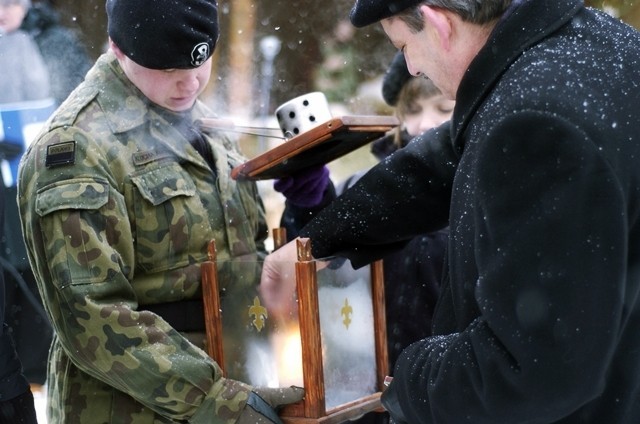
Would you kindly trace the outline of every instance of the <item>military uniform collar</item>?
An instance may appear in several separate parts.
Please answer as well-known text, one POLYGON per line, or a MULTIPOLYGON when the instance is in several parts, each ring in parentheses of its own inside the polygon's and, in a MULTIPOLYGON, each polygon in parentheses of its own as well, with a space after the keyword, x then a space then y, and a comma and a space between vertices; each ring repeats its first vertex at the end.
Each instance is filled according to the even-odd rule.
MULTIPOLYGON (((100 57, 96 64, 97 71, 105 75, 110 75, 118 80, 118 84, 109 84, 109 90, 101 91, 98 95, 97 100, 105 113, 112 129, 117 133, 127 132, 143 124, 152 118, 154 114, 163 115, 157 112, 162 108, 152 104, 140 90, 128 79, 113 53, 109 51, 100 57)), ((205 116, 207 113, 204 106, 197 100, 191 111, 191 116, 205 116)), ((167 111, 167 113, 176 114, 175 112, 167 111)))
POLYGON ((110 89, 99 91, 96 99, 105 115, 113 132, 117 134, 129 131, 145 123, 148 118, 149 108, 145 101, 146 97, 126 76, 113 53, 110 50, 99 58, 93 71, 101 78, 105 78, 110 89))
POLYGON ((147 98, 127 77, 113 53, 109 51, 101 56, 97 61, 95 69, 98 75, 107 80, 109 90, 99 90, 96 99, 104 113, 109 126, 114 134, 120 134, 131 131, 143 125, 151 125, 150 130, 155 131, 155 128, 163 128, 167 131, 175 131, 171 138, 175 140, 183 140, 178 143, 171 143, 166 145, 173 153, 187 160, 200 163, 201 165, 206 166, 199 156, 186 154, 185 147, 188 141, 175 125, 177 120, 193 121, 193 116, 199 116, 205 113, 204 107, 200 102, 196 103, 190 112, 178 113, 163 109, 159 106, 152 103, 147 98))

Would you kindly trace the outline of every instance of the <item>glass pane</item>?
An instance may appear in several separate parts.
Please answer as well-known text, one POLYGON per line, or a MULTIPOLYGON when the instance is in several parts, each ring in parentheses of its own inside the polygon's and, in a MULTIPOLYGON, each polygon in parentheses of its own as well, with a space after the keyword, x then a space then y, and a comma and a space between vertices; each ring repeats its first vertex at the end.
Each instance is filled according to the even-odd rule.
MULTIPOLYGON (((218 261, 223 328, 224 364, 228 377, 259 386, 279 387, 293 385, 303 386, 302 371, 302 353, 299 322, 296 314, 277 319, 265 309, 257 291, 256 284, 262 264, 254 261, 218 261)), ((334 260, 330 266, 318 272, 318 294, 326 404, 327 409, 376 393, 376 368, 374 322, 370 270, 368 266, 355 271, 347 260, 334 260)))
POLYGON ((297 315, 275 318, 264 307, 257 290, 262 263, 254 261, 218 261, 218 270, 221 298, 221 306, 223 329, 224 367, 229 378, 239 380, 255 386, 284 387, 292 385, 303 386, 302 369, 302 353, 299 326, 297 315))
POLYGON ((376 393, 376 367, 374 322, 370 267, 365 267, 355 271, 347 260, 337 259, 328 267, 318 272, 318 290, 320 313, 320 321, 323 350, 323 362, 326 402, 327 409, 376 393))

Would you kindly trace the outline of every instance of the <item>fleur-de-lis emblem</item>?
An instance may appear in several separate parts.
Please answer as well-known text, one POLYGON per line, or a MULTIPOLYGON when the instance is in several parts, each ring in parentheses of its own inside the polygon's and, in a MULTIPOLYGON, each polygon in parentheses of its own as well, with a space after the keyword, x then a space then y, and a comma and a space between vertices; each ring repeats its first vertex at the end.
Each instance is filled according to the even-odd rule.
POLYGON ((346 328, 348 329, 351 322, 352 322, 351 317, 353 313, 353 308, 349 305, 347 297, 346 299, 345 297, 344 305, 341 309, 341 315, 344 317, 343 322, 346 328))
POLYGON ((268 318, 268 313, 266 307, 262 306, 258 297, 256 295, 253 305, 249 307, 249 316, 254 318, 252 322, 256 329, 260 332, 264 328, 266 319, 268 318))

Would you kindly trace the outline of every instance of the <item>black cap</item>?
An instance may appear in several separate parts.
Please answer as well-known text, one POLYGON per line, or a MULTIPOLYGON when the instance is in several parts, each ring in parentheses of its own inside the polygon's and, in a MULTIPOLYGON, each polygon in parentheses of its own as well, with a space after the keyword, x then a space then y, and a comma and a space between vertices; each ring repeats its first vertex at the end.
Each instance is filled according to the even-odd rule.
POLYGON ((350 12, 350 19, 352 24, 357 27, 363 27, 395 15, 409 8, 420 4, 424 0, 357 0, 350 12))
POLYGON ((214 50, 218 37, 218 13, 216 0, 107 0, 106 7, 108 18, 108 35, 126 56, 141 66, 152 69, 185 69, 199 67, 210 57, 214 50))
POLYGON ((403 51, 397 52, 383 78, 382 95, 385 102, 391 106, 396 106, 400 92, 403 87, 412 77, 408 70, 403 51))

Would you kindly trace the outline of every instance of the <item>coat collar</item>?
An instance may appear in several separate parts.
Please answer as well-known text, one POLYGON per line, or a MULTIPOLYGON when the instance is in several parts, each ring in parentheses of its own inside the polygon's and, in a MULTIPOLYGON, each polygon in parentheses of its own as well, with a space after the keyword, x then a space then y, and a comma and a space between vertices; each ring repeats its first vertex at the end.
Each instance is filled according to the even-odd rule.
POLYGON ((452 120, 452 137, 457 151, 462 152, 464 142, 461 137, 469 123, 471 118, 504 72, 524 51, 540 41, 572 19, 584 6, 582 0, 525 0, 520 2, 516 2, 505 18, 499 22, 485 45, 471 63, 462 80, 457 93, 456 104, 452 120))

